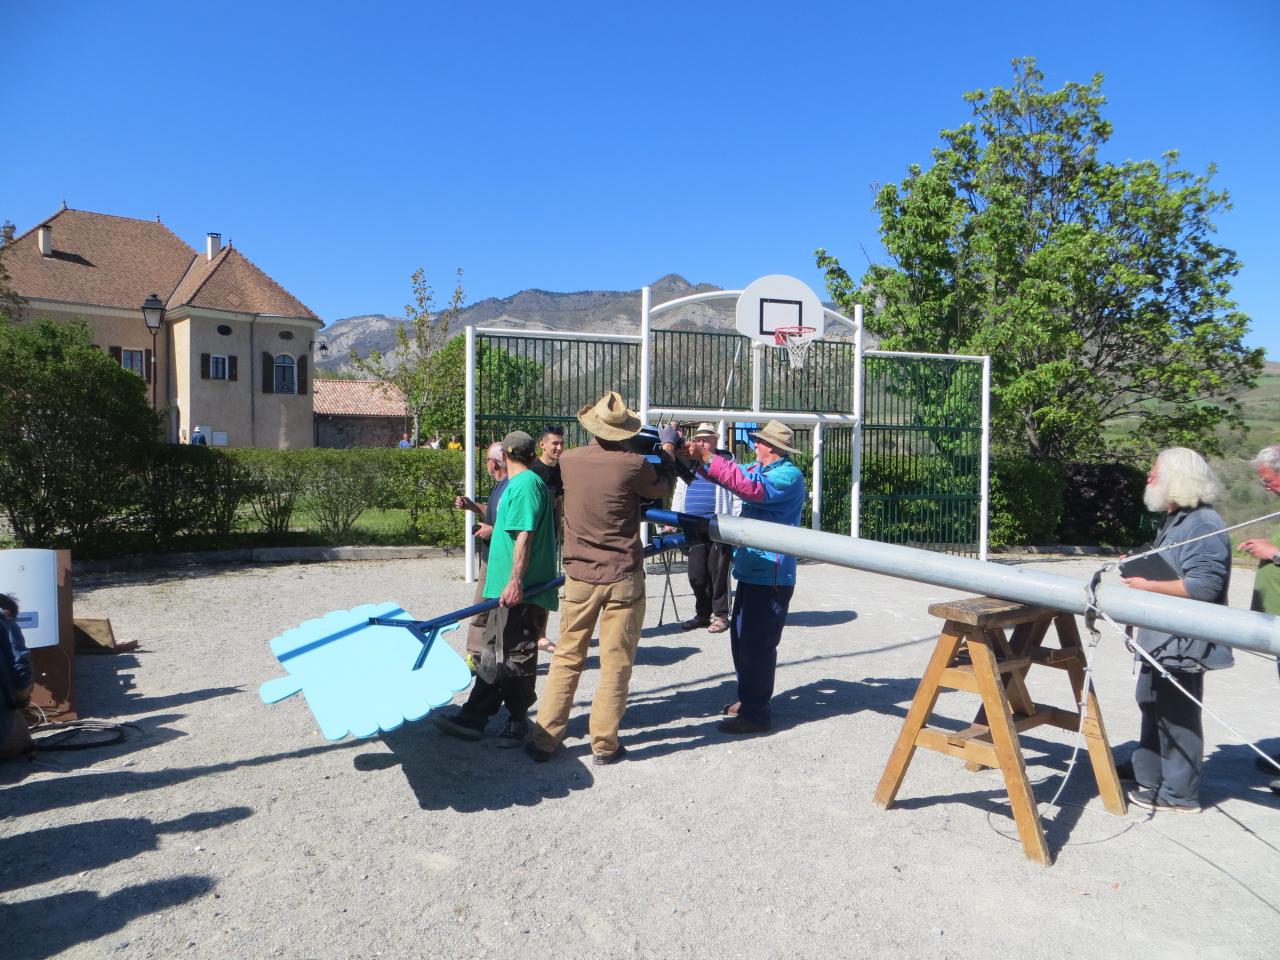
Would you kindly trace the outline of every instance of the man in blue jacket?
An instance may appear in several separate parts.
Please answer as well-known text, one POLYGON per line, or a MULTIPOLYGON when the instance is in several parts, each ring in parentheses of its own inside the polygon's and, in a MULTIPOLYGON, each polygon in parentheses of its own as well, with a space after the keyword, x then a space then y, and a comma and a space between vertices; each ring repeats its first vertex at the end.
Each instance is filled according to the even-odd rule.
MULTIPOLYGON (((723 708, 727 718, 718 725, 722 732, 734 734, 766 733, 771 727, 771 702, 775 680, 777 651, 796 580, 796 558, 760 549, 739 546, 734 550, 733 571, 738 583, 730 621, 731 648, 738 681, 738 701, 723 708)), ((794 447, 792 430, 776 420, 751 434, 757 460, 742 467, 727 456, 716 453, 714 441, 695 438, 685 447, 705 477, 742 499, 742 517, 798 526, 806 495, 803 475, 789 456, 800 452, 794 447)))

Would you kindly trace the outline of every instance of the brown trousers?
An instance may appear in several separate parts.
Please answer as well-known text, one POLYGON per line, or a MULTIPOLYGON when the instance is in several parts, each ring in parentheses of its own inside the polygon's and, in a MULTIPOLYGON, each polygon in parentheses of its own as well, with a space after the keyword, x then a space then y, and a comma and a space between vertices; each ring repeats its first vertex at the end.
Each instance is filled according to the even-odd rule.
MULTIPOLYGON (((479 655, 485 649, 490 611, 486 611, 474 616, 471 620, 467 635, 466 646, 467 653, 479 655)), ((473 605, 478 604, 484 601, 483 592, 485 584, 487 571, 487 563, 481 559, 479 563, 479 570, 475 594, 473 600, 473 605)))
POLYGON ((594 584, 566 577, 564 599, 560 607, 560 635, 541 699, 532 741, 539 750, 552 751, 563 739, 577 686, 587 657, 589 642, 598 622, 600 630, 599 654, 600 666, 599 682, 591 706, 589 726, 592 749, 595 754, 611 754, 618 749, 618 731, 625 708, 629 685, 645 611, 645 575, 643 569, 609 584, 594 584))

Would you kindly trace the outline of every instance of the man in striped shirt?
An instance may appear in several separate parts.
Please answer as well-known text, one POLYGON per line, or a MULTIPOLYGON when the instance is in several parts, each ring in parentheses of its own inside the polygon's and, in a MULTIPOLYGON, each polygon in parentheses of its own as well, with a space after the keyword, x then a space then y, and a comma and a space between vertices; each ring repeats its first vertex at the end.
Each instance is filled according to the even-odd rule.
MULTIPOLYGON (((710 633, 722 633, 728 629, 729 617, 730 578, 733 549, 731 545, 709 541, 688 546, 688 578, 695 597, 695 616, 681 624, 683 629, 690 630, 706 627, 710 633)), ((708 518, 719 514, 741 515, 742 502, 730 491, 713 483, 700 472, 689 485, 679 480, 673 499, 672 510, 708 518)), ((692 438, 718 446, 718 431, 712 423, 701 423, 692 438)), ((717 449, 716 453, 733 457, 728 450, 717 449)))

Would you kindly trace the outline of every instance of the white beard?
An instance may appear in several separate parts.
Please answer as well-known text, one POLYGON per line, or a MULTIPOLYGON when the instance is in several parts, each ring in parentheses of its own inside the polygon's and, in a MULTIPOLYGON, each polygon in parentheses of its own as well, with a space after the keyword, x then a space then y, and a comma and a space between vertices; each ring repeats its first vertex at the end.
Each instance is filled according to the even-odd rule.
POLYGON ((1168 482, 1158 478, 1154 484, 1149 484, 1145 489, 1143 498, 1144 504, 1148 510, 1159 513, 1167 512, 1169 504, 1168 497, 1168 482))

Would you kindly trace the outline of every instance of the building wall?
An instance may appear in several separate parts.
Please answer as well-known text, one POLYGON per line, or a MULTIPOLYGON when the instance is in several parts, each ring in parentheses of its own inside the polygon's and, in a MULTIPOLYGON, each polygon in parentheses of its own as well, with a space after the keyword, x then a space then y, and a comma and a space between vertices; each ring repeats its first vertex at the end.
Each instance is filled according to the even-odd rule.
MULTIPOLYGON (((124 349, 152 351, 152 338, 139 309, 134 317, 126 311, 82 305, 36 303, 28 306, 24 313, 31 317, 46 317, 60 323, 81 319, 90 325, 92 342, 105 351, 114 346, 124 349)), ((166 323, 155 340, 155 363, 153 368, 158 379, 155 392, 158 407, 163 408, 170 403, 173 389, 171 347, 166 323)), ((151 401, 152 391, 149 385, 146 398, 151 401)))
POLYGON ((315 415, 316 447, 328 448, 375 447, 397 447, 403 433, 409 430, 408 417, 370 417, 315 415))
MULTIPOLYGON (((189 439, 198 424, 226 434, 228 447, 308 448, 314 445, 311 347, 318 322, 255 319, 253 315, 180 310, 169 313, 156 341, 157 405, 172 410, 166 428, 168 440, 189 439), (262 353, 307 358, 306 393, 289 395, 262 392, 262 353), (201 356, 205 353, 236 357, 237 380, 208 380, 201 377, 201 356), (281 332, 293 335, 291 339, 282 339, 281 332)), ((151 350, 151 336, 139 311, 136 319, 124 311, 88 306, 37 303, 29 307, 29 316, 47 316, 61 323, 79 317, 91 324, 93 342, 104 350, 111 346, 151 350)))

